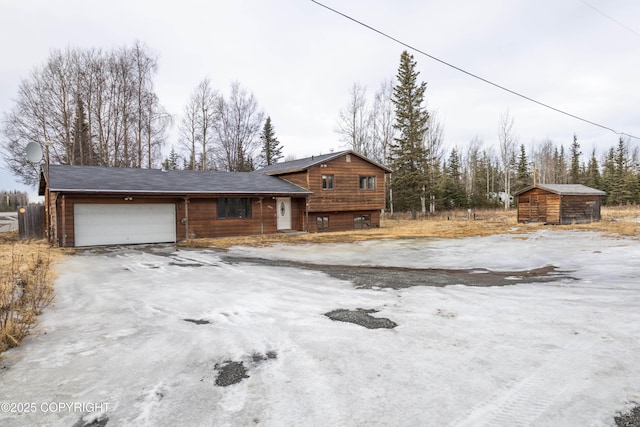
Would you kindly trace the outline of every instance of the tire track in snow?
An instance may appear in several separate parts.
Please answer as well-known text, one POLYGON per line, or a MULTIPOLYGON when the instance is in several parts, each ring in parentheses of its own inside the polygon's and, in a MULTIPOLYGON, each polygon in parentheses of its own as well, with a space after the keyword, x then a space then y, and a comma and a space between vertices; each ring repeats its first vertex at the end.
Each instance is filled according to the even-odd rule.
POLYGON ((582 373, 576 360, 585 350, 593 345, 582 340, 575 339, 567 346, 555 352, 538 368, 530 375, 519 381, 510 381, 488 397, 474 406, 452 422, 450 426, 462 427, 489 426, 529 426, 550 406, 560 397, 566 386, 582 373))

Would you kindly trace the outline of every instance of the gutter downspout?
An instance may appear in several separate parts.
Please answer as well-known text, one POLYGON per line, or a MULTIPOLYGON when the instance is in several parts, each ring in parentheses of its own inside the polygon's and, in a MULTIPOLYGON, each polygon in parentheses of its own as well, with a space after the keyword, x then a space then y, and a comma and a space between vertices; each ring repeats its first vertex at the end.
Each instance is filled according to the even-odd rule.
POLYGON ((309 199, 309 195, 305 196, 305 219, 304 221, 305 223, 303 228, 308 234, 309 230, 309 205, 308 201, 309 199))
POLYGON ((260 233, 261 235, 264 234, 264 226, 263 207, 263 197, 259 197, 259 201, 258 202, 260 205, 260 233))
POLYGON ((189 226, 189 214, 188 209, 189 201, 189 197, 184 197, 185 215, 185 216, 182 221, 185 225, 185 240, 189 240, 189 232, 188 234, 189 226))

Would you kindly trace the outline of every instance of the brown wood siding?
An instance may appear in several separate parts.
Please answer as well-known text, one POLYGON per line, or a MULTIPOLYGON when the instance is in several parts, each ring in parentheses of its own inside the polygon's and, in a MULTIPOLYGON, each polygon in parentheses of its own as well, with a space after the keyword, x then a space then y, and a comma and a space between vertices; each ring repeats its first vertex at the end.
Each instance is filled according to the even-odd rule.
POLYGON ((329 212, 373 210, 381 210, 385 208, 385 171, 379 167, 364 160, 354 155, 349 155, 350 161, 347 161, 347 155, 343 155, 324 164, 310 167, 307 171, 280 175, 279 177, 313 192, 309 199, 309 211, 320 212, 329 212), (376 188, 372 190, 360 190, 359 181, 360 176, 375 176, 376 188), (322 189, 322 175, 334 175, 333 189, 322 189))
MULTIPOLYGON (((113 197, 115 196, 94 196, 72 195, 58 195, 55 205, 58 213, 56 225, 57 231, 57 241, 59 246, 67 247, 71 247, 75 245, 74 227, 74 205, 77 203, 83 203, 98 204, 102 203, 113 204, 130 204, 134 203, 138 204, 151 203, 179 203, 181 199, 169 197, 155 197, 151 198, 143 197, 135 197, 133 201, 125 201, 123 196, 113 197)), ((177 223, 176 227, 177 235, 180 231, 180 227, 185 228, 180 223, 181 216, 176 212, 177 223)))
MULTIPOLYGON (((54 194, 56 218, 55 225, 58 246, 74 246, 74 203, 136 204, 145 203, 174 203, 176 207, 176 240, 186 240, 188 231, 188 238, 208 238, 250 235, 257 235, 261 233, 275 233, 277 218, 275 200, 270 197, 263 198, 262 215, 260 208, 259 198, 252 198, 252 216, 248 219, 217 219, 217 198, 192 197, 188 198, 187 210, 185 210, 185 197, 134 197, 134 201, 125 201, 123 197, 103 196, 59 195, 56 199, 54 194), (188 216, 188 221, 182 222, 188 216)), ((305 230, 305 198, 292 198, 292 229, 300 231, 305 230)))
POLYGON ((531 222, 547 222, 549 207, 548 198, 551 194, 546 191, 536 188, 521 194, 518 198, 518 203, 517 212, 518 222, 522 223, 531 222))
POLYGON ((530 222, 542 222, 548 224, 561 224, 582 223, 600 220, 601 200, 599 195, 565 195, 563 196, 536 188, 519 195, 518 202, 517 218, 519 223, 530 222))
POLYGON ((562 214, 561 224, 586 223, 600 220, 600 196, 578 195, 568 195, 562 197, 561 204, 562 214))
POLYGON ((363 215, 370 215, 370 228, 380 228, 380 210, 374 210, 372 211, 361 211, 339 212, 309 212, 309 232, 316 232, 327 231, 331 232, 336 231, 342 231, 353 230, 355 227, 355 221, 353 217, 363 215), (317 223, 317 217, 328 218, 329 226, 328 230, 318 230, 317 223))

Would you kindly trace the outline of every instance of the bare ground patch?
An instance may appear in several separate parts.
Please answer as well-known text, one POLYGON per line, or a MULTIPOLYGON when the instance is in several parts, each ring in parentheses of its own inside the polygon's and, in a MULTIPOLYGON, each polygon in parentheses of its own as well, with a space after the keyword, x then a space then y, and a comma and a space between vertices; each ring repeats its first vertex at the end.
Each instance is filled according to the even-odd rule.
POLYGON ((415 286, 441 286, 455 285, 478 286, 503 286, 524 283, 535 283, 556 281, 562 279, 572 279, 570 272, 560 270, 554 266, 547 266, 534 269, 518 271, 494 271, 482 268, 470 269, 444 269, 428 268, 424 269, 400 267, 335 265, 317 264, 283 260, 271 260, 259 258, 243 257, 224 255, 223 260, 230 263, 245 263, 261 265, 300 268, 310 270, 320 271, 338 279, 350 281, 358 288, 387 288, 400 289, 415 286))

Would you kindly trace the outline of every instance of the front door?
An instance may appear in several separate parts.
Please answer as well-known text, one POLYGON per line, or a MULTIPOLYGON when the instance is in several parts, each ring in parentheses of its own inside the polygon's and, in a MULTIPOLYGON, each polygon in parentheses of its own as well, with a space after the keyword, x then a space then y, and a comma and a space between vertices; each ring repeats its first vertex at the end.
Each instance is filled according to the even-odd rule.
POLYGON ((277 230, 291 230, 291 198, 276 198, 277 212, 277 230))

